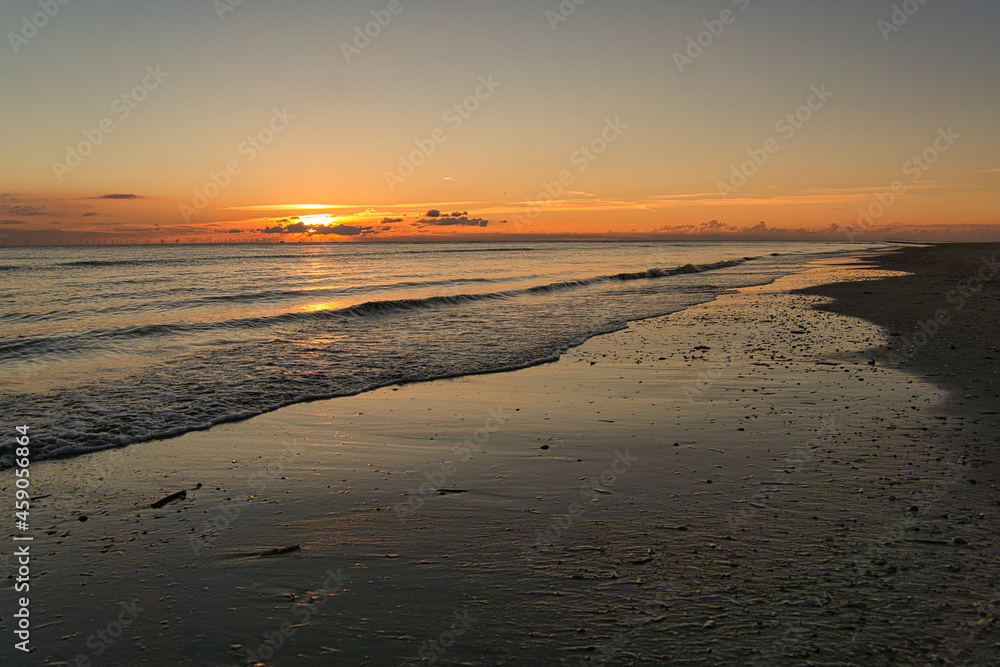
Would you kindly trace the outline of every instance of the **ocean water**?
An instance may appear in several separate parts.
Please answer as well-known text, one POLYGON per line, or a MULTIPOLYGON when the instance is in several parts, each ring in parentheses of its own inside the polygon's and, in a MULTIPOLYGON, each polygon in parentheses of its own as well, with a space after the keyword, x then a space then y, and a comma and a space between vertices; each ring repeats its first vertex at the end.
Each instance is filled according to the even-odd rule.
MULTIPOLYGON (((767 283, 816 259, 860 247, 837 243, 722 243, 623 242, 619 243, 377 244, 293 244, 0 248, 0 407, 7 423, 29 425, 36 459, 64 456, 171 436, 257 415, 292 403, 352 394, 397 383, 512 369, 549 361, 592 336, 622 328, 630 321, 673 312, 738 287, 767 283)), ((0 443, 0 466, 10 466, 13 443, 0 443)))

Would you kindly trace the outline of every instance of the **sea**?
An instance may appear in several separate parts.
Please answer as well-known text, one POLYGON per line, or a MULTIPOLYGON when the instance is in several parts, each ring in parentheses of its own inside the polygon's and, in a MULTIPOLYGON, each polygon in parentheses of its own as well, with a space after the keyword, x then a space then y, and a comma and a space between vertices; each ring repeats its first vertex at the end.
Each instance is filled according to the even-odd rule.
MULTIPOLYGON (((871 247, 832 242, 536 242, 526 243, 412 244, 317 243, 44 247, 0 247, 0 407, 13 435, 15 425, 29 426, 34 459, 56 458, 157 439, 169 447, 169 438, 225 422, 245 419, 295 403, 351 395, 389 385, 510 370, 548 362, 593 336, 623 328, 629 322, 674 312, 740 287, 769 283, 818 259, 871 247)), ((14 437, 0 443, 0 468, 12 465, 14 437)))

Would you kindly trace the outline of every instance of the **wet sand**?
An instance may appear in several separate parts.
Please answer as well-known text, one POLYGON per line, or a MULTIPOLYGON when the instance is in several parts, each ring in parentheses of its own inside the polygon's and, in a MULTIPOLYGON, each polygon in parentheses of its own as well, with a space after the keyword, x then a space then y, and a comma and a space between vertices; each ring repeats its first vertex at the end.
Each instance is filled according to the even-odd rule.
MULTIPOLYGON (((879 269, 848 258, 588 341, 552 364, 506 373, 387 388, 358 396, 306 404, 179 438, 31 466, 35 492, 52 495, 33 503, 32 655, 10 664, 482 664, 992 664, 999 659, 1000 563, 995 542, 1000 514, 996 485, 997 401, 996 279, 986 280, 922 346, 899 346, 947 304, 947 292, 975 275, 998 246, 946 246, 878 256, 879 269), (148 505, 183 488, 187 496, 155 510, 148 505)), ((12 477, 2 477, 3 495, 10 498, 12 477)), ((10 615, 4 611, 3 633, 10 637, 10 615)))

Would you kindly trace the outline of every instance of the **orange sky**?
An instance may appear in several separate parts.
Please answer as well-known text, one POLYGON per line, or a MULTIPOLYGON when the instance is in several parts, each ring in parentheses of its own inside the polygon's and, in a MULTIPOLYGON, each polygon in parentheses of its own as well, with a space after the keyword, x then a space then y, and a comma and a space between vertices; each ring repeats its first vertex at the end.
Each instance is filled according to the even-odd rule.
POLYGON ((677 8, 673 3, 584 4, 568 15, 558 2, 442 3, 428 6, 351 1, 323 8, 301 3, 281 8, 244 3, 230 11, 163 4, 121 13, 113 2, 66 5, 34 32, 24 26, 35 5, 14 1, 0 9, 11 50, 0 64, 9 88, 0 155, 0 242, 22 243, 298 240, 326 241, 598 237, 1000 240, 1000 131, 996 123, 1000 90, 994 85, 1000 6, 968 1, 918 5, 911 15, 894 15, 892 3, 777 3, 725 0, 677 8))

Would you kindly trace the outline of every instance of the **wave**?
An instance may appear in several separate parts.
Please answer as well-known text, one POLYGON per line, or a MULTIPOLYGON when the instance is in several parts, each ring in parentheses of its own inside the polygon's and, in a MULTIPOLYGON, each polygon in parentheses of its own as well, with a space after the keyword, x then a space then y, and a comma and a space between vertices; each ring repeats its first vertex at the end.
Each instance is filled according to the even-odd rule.
MULTIPOLYGON (((111 380, 102 377, 66 388, 0 396, 0 409, 23 416, 37 425, 35 458, 53 458, 170 437, 261 414, 293 403, 360 393, 387 385, 510 370, 555 360, 567 349, 601 333, 623 328, 627 322, 673 311, 709 297, 704 283, 742 283, 756 271, 717 272, 718 279, 670 280, 674 277, 736 267, 755 258, 745 258, 713 263, 604 274, 543 284, 544 278, 483 293, 380 300, 317 312, 288 312, 265 317, 235 318, 219 322, 174 322, 113 327, 51 337, 0 339, 0 358, 11 357, 18 362, 45 358, 39 351, 52 351, 54 361, 82 353, 126 351, 135 347, 128 340, 163 342, 155 337, 204 332, 177 346, 171 341, 163 347, 185 351, 161 362, 155 357, 111 380), (463 304, 511 299, 486 306, 486 312, 468 313, 463 304), (421 316, 404 315, 409 311, 427 311, 435 319, 432 327, 421 316), (664 289, 638 282, 662 280, 664 289), (692 289, 697 295, 677 297, 692 289)), ((0 443, 0 469, 9 466, 12 452, 8 443, 0 443)))
POLYGON ((401 251, 400 254, 420 254, 443 253, 466 253, 499 252, 532 252, 537 250, 536 248, 524 247, 485 247, 481 248, 441 248, 429 250, 409 250, 401 251))
POLYGON ((391 291, 401 289, 425 289, 429 287, 454 286, 469 284, 496 284, 503 280, 484 278, 452 278, 443 280, 411 281, 404 282, 315 289, 264 290, 234 294, 205 296, 176 303, 173 307, 194 307, 207 304, 234 302, 245 302, 268 301, 305 297, 318 298, 342 297, 361 292, 391 291))
POLYGON ((165 260, 79 260, 75 261, 58 263, 58 266, 77 267, 131 266, 163 262, 165 260))
POLYGON ((455 305, 476 301, 509 298, 524 295, 562 291, 608 282, 651 279, 716 270, 740 265, 755 258, 744 258, 697 266, 690 264, 673 269, 663 269, 655 268, 640 272, 605 275, 570 281, 563 281, 514 290, 497 292, 427 297, 429 298, 368 302, 336 311, 324 311, 331 315, 340 314, 355 316, 378 315, 397 310, 410 310, 420 308, 431 308, 441 305, 455 305))
POLYGON ((80 354, 93 349, 106 349, 115 341, 216 331, 243 330, 271 327, 276 324, 297 324, 360 317, 375 317, 401 312, 454 306, 481 301, 505 299, 576 289, 601 283, 659 279, 680 275, 701 273, 737 266, 757 258, 746 257, 701 265, 689 264, 671 269, 653 268, 640 272, 611 274, 503 291, 437 296, 409 299, 376 300, 342 308, 308 312, 284 313, 272 316, 239 318, 214 322, 190 322, 184 321, 90 330, 58 336, 42 336, 0 340, 0 358, 19 358, 26 354, 80 354))
MULTIPOLYGON (((176 310, 197 308, 222 304, 273 302, 285 300, 342 298, 361 293, 393 291, 403 289, 425 289, 436 286, 451 287, 473 284, 494 284, 525 279, 523 275, 504 278, 454 278, 442 280, 413 281, 344 287, 302 289, 264 290, 231 294, 215 294, 179 299, 167 300, 170 296, 195 294, 206 291, 202 288, 171 288, 144 292, 145 302, 128 303, 100 308, 70 309, 64 306, 71 303, 90 303, 93 298, 89 295, 66 299, 62 308, 37 312, 14 312, 0 313, 0 320, 21 323, 31 323, 72 320, 78 318, 119 315, 158 308, 176 310)), ((123 292, 105 293, 106 297, 132 297, 135 293, 123 292)), ((132 284, 141 284, 157 280, 143 281, 127 281, 132 284)))
MULTIPOLYGON (((203 262, 204 258, 200 257, 180 258, 165 258, 131 259, 93 260, 77 260, 57 263, 56 266, 69 267, 88 268, 153 265, 167 263, 171 265, 203 262)), ((528 247, 484 247, 482 248, 443 248, 402 250, 398 254, 473 253, 496 252, 530 252, 536 250, 528 247)), ((304 257, 317 257, 313 254, 288 252, 280 254, 246 255, 234 255, 230 257, 213 257, 213 261, 257 261, 263 259, 279 259, 283 260, 300 259, 304 257)), ((9 270, 17 270, 29 267, 14 265, 0 265, 0 271, 9 270)), ((359 252, 352 255, 360 257, 367 256, 374 254, 384 256, 384 253, 359 252)))

